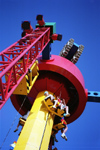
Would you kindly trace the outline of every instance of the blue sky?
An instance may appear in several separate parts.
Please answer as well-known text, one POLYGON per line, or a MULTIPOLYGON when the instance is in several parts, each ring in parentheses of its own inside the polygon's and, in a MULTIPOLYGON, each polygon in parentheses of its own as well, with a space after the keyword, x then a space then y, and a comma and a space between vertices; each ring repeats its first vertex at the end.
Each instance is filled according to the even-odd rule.
MULTIPOLYGON (((56 22, 56 32, 63 35, 62 42, 56 41, 52 44, 52 54, 58 55, 63 47, 70 38, 74 39, 75 43, 79 44, 83 44, 85 48, 79 60, 76 65, 82 73, 85 81, 85 88, 91 91, 100 91, 100 78, 99 80, 100 74, 100 53, 99 49, 100 45, 100 0, 40 0, 36 1, 30 0, 0 0, 0 22, 1 20, 0 27, 0 52, 15 42, 20 39, 22 30, 21 29, 21 22, 25 20, 31 21, 31 25, 35 28, 37 14, 43 14, 45 22, 56 22)), ((60 136, 60 132, 56 135, 59 141, 56 145, 58 148, 58 150, 66 150, 64 149, 73 150, 100 150, 100 123, 99 119, 100 109, 100 104, 98 103, 87 102, 85 109, 83 113, 77 120, 72 123, 68 125, 68 130, 66 134, 68 138, 67 142, 63 140, 60 136)), ((14 108, 11 103, 10 98, 0 112, 0 147, 9 130, 11 126, 11 128, 9 135, 8 135, 4 144, 1 150, 5 150, 9 149, 9 145, 14 141, 16 141, 18 137, 18 133, 13 132, 16 127, 18 120, 20 116, 14 108), (11 125, 17 114, 17 118, 12 127, 11 125)))

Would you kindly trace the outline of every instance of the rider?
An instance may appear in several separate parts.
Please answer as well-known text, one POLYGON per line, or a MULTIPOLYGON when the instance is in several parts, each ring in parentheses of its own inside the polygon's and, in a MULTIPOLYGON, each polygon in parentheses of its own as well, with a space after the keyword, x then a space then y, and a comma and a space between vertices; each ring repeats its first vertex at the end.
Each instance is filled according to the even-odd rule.
POLYGON ((54 105, 51 107, 56 108, 57 108, 59 105, 61 110, 65 110, 64 116, 69 117, 70 116, 69 109, 69 108, 66 104, 64 98, 62 101, 58 96, 56 101, 55 99, 54 101, 54 105))
POLYGON ((61 133, 61 137, 67 141, 67 138, 65 134, 66 133, 68 129, 66 121, 64 120, 64 116, 61 120, 61 121, 64 125, 65 126, 64 129, 61 129, 62 135, 61 133))
POLYGON ((22 127, 22 129, 24 125, 21 123, 20 119, 24 120, 25 122, 30 112, 29 110, 28 112, 21 117, 20 117, 17 127, 14 131, 14 132, 18 131, 19 126, 21 125, 22 127))
POLYGON ((46 97, 45 98, 45 102, 49 97, 52 102, 53 102, 55 98, 51 93, 50 95, 48 91, 45 91, 44 94, 46 97))
POLYGON ((64 113, 64 115, 65 117, 69 117, 70 115, 69 111, 69 107, 66 105, 65 100, 64 98, 61 102, 61 108, 60 106, 61 110, 64 109, 66 113, 64 113))

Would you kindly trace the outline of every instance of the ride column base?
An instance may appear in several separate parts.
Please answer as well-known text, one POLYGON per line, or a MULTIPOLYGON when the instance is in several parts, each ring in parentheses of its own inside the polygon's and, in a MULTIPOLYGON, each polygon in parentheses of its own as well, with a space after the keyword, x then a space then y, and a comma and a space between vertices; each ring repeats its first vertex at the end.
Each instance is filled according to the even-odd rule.
POLYGON ((18 149, 25 150, 48 150, 48 147, 52 131, 54 117, 49 113, 43 102, 44 98, 44 91, 43 91, 41 92, 40 92, 37 96, 35 101, 31 109, 30 113, 22 130, 20 136, 14 149, 15 150, 20 150, 18 149))

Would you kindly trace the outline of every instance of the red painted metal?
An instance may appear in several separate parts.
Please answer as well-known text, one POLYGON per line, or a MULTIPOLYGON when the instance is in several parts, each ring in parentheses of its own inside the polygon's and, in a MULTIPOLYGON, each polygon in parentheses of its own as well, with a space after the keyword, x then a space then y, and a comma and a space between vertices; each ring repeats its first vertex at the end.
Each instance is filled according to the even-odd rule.
POLYGON ((38 24, 40 25, 38 26, 41 26, 45 25, 45 22, 43 18, 43 15, 37 15, 36 19, 38 24))
POLYGON ((10 46, 6 49, 0 53, 0 110, 2 107, 11 95, 20 82, 26 74, 27 73, 29 68, 30 68, 37 58, 41 53, 46 46, 50 41, 50 28, 44 27, 40 28, 36 28, 32 33, 33 34, 28 34, 24 37, 10 46), (5 79, 6 76, 6 81, 5 79))
MULTIPOLYGON (((39 62, 39 76, 33 87, 28 95, 29 103, 30 101, 31 105, 33 104, 38 92, 47 90, 52 92, 53 93, 57 96, 61 95, 61 97, 65 99, 66 103, 67 105, 68 103, 71 115, 69 118, 66 118, 67 123, 70 123, 77 119, 82 113, 85 108, 85 107, 87 100, 87 90, 85 89, 84 80, 82 75, 80 71, 73 63, 66 59, 62 57, 54 55, 53 54, 50 60, 43 61, 41 57, 38 58, 39 62)), ((17 95, 12 95, 11 100, 13 104, 17 111, 20 108, 21 107, 16 104, 18 103, 19 105, 19 97, 15 96, 17 95)), ((24 109, 27 109, 25 105, 24 105, 22 110, 20 112, 21 114, 25 113, 26 110, 24 109)))

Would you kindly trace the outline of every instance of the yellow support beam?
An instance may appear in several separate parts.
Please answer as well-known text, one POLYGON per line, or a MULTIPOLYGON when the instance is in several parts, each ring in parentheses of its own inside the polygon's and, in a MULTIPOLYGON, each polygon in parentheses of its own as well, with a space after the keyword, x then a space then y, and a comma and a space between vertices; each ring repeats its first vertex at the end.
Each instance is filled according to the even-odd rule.
MULTIPOLYGON (((44 91, 43 91, 38 94, 34 103, 32 107, 29 115, 23 128, 19 138, 15 147, 14 150, 48 150, 48 147, 52 130, 53 124, 54 116, 51 115, 48 111, 46 107, 43 102, 44 98, 44 91)), ((52 92, 51 94, 53 94, 52 92)))
POLYGON ((30 91, 33 86, 39 75, 38 70, 39 70, 38 65, 38 61, 35 61, 31 68, 30 68, 28 72, 21 81, 19 85, 17 87, 13 93, 13 94, 24 95, 28 95, 30 91))

